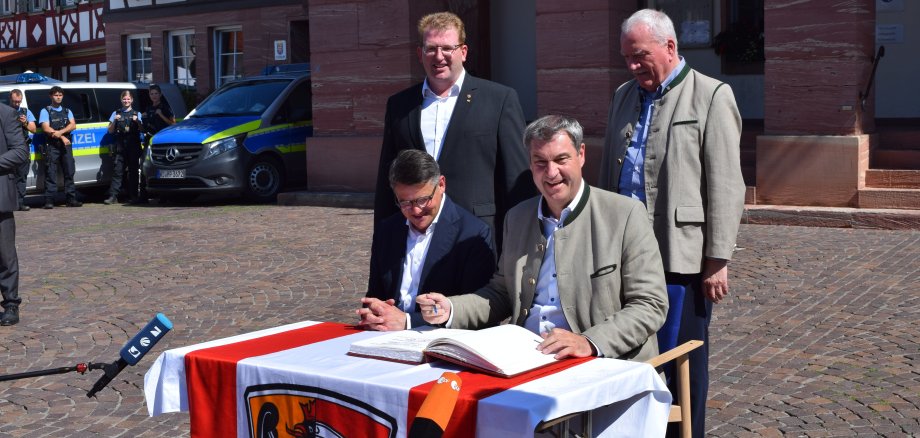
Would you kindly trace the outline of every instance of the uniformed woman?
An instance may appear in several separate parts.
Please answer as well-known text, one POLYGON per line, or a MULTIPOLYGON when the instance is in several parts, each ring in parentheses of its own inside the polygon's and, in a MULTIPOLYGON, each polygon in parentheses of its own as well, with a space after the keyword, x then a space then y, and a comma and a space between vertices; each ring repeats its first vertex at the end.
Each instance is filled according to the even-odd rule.
POLYGON ((118 197, 121 190, 125 172, 127 172, 127 180, 124 185, 127 198, 129 203, 135 203, 138 195, 139 163, 141 153, 142 115, 132 107, 133 97, 129 89, 121 92, 121 108, 113 112, 109 120, 108 132, 114 136, 113 150, 109 150, 113 157, 113 173, 109 190, 109 195, 104 204, 113 204, 118 202, 118 197))

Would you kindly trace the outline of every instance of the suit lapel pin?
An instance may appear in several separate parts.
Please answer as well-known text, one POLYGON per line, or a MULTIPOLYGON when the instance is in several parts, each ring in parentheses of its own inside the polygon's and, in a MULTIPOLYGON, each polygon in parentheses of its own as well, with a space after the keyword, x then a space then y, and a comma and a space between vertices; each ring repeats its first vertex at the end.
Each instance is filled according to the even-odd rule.
POLYGON ((467 103, 471 103, 472 95, 467 93, 466 98, 467 103))

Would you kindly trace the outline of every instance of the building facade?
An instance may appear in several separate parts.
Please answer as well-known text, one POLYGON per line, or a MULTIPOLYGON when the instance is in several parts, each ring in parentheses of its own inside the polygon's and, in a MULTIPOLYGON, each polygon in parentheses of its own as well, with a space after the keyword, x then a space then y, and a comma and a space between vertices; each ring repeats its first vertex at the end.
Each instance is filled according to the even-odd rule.
POLYGON ((107 0, 105 9, 106 33, 105 45, 109 64, 110 80, 175 83, 186 90, 193 104, 228 80, 255 75, 272 65, 309 62, 309 32, 306 2, 302 0, 268 0, 258 1, 212 0, 107 0))
POLYGON ((0 0, 0 75, 17 74, 29 70, 59 79, 73 81, 106 81, 107 71, 105 48, 105 26, 102 19, 103 5, 102 0, 0 0))
POLYGON ((631 78, 619 53, 619 23, 639 7, 663 8, 676 23, 680 53, 693 68, 732 85, 743 118, 742 163, 750 203, 827 206, 920 208, 920 105, 920 83, 911 79, 920 71, 920 60, 910 50, 920 45, 920 4, 906 0, 803 1, 753 0, 572 0, 565 2, 524 0, 266 0, 258 2, 229 0, 108 0, 105 4, 105 44, 109 79, 178 83, 199 99, 230 78, 259 74, 267 65, 310 62, 312 70, 314 136, 306 140, 309 189, 316 191, 373 191, 387 97, 425 78, 415 54, 417 20, 426 13, 442 10, 458 13, 467 25, 469 52, 466 68, 473 74, 516 88, 528 120, 550 112, 575 115, 586 127, 588 154, 586 177, 596 179, 608 102, 617 86, 631 78))

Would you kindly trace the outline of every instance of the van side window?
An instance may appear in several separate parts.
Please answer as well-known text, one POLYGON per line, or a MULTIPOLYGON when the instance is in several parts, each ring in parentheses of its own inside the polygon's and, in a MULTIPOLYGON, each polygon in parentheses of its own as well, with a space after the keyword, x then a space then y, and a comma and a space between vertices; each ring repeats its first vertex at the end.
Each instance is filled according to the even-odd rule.
POLYGON ((99 88, 95 90, 95 95, 102 121, 107 121, 113 111, 114 111, 121 107, 120 93, 124 90, 112 88, 99 88))
POLYGON ((28 107, 33 113, 37 121, 40 115, 41 109, 50 104, 50 100, 47 89, 38 89, 36 90, 24 90, 26 103, 28 107))
POLYGON ((3 91, 5 92, 0 92, 0 102, 1 102, 8 105, 10 104, 10 92, 8 91, 3 91))
POLYGON ((285 100, 278 113, 273 120, 273 124, 292 123, 302 121, 308 121, 312 119, 311 81, 308 80, 301 83, 295 87, 285 100))
POLYGON ((95 100, 92 90, 88 89, 69 89, 65 88, 62 104, 66 108, 70 109, 73 114, 76 123, 85 123, 100 122, 95 100))

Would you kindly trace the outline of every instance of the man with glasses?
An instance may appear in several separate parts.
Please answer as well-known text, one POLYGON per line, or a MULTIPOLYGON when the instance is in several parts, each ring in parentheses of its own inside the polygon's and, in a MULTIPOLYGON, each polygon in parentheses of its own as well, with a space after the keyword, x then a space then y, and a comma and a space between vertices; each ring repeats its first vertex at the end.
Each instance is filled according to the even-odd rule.
POLYGON ((511 88, 468 75, 463 66, 468 50, 463 22, 454 13, 442 12, 425 16, 418 23, 420 45, 417 49, 417 56, 426 73, 425 81, 390 97, 387 103, 384 135, 379 164, 375 203, 375 226, 396 212, 392 194, 387 185, 387 170, 399 151, 407 149, 425 150, 436 159, 442 172, 451 183, 449 194, 454 202, 471 212, 492 227, 497 247, 501 248, 501 234, 494 231, 500 230, 505 212, 520 201, 531 197, 535 192, 531 184, 525 152, 521 145, 524 117, 516 92, 511 88))
POLYGON ((357 310, 360 320, 359 325, 369 329, 386 331, 407 329, 426 324, 416 309, 415 298, 419 292, 436 290, 452 295, 474 291, 486 284, 496 268, 490 227, 455 203, 445 194, 446 181, 433 157, 424 151, 409 149, 400 152, 389 168, 388 179, 395 197, 394 206, 401 211, 382 221, 374 235, 371 253, 369 282, 366 297, 361 300, 364 307, 357 310))

